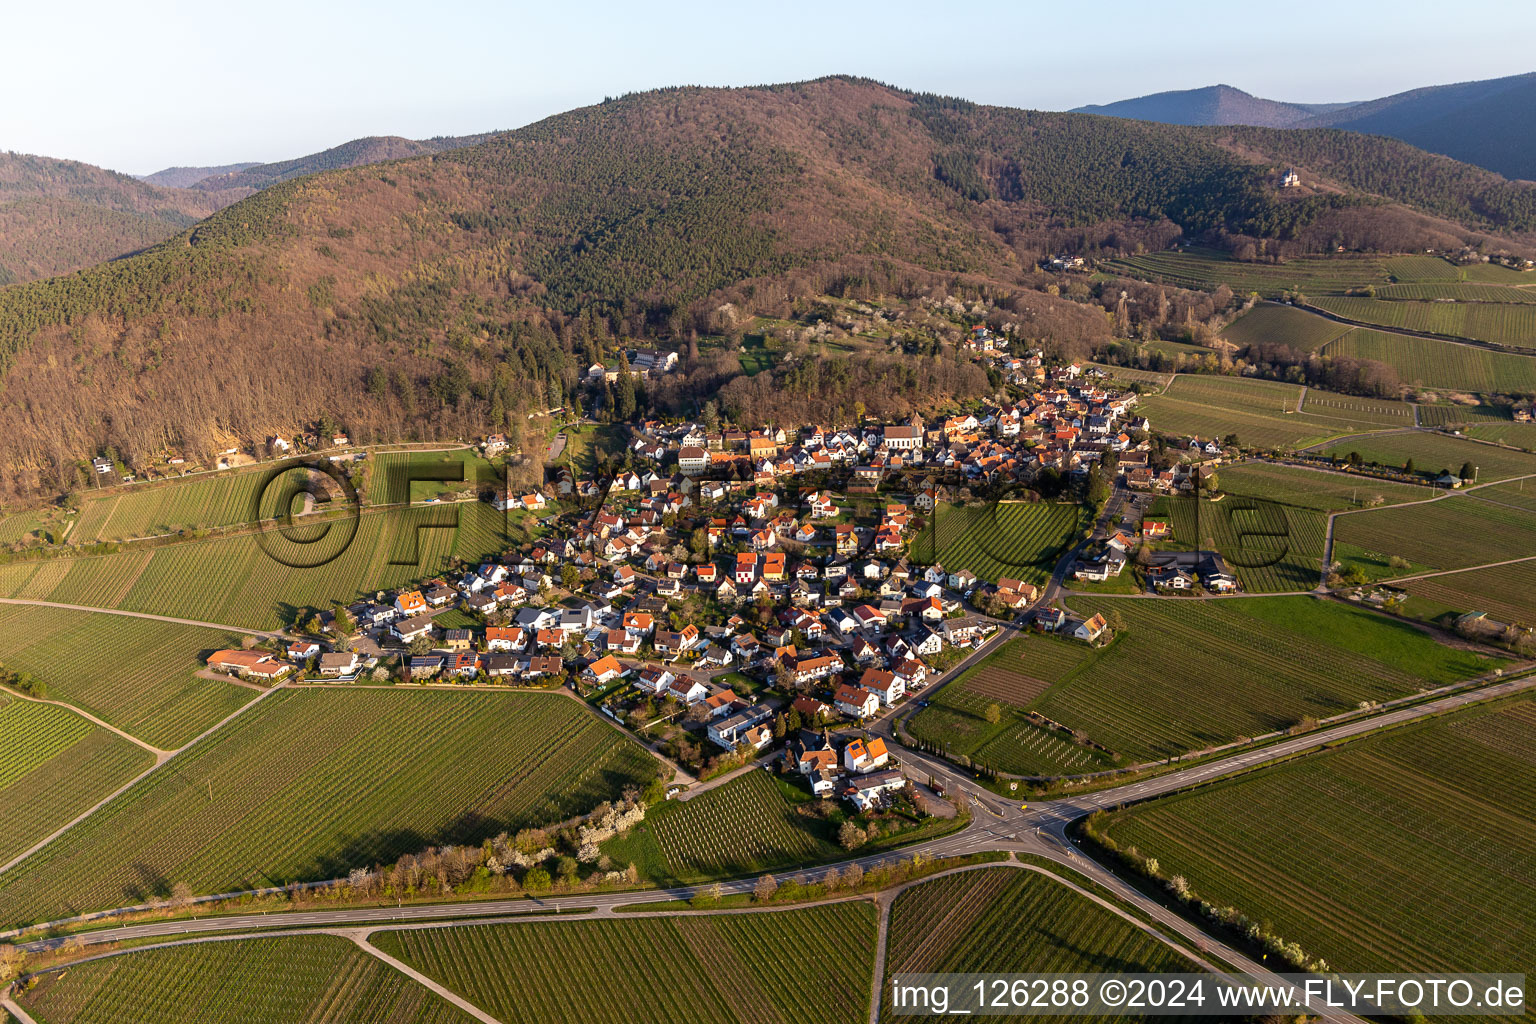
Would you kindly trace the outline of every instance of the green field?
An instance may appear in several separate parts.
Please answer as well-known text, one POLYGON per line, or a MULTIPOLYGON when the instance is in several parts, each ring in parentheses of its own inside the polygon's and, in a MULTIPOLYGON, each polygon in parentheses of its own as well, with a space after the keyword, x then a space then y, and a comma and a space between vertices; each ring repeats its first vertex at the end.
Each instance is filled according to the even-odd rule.
POLYGON ((1270 447, 1293 447, 1322 440, 1337 434, 1412 425, 1412 411, 1403 404, 1322 394, 1315 410, 1296 411, 1304 399, 1302 386, 1250 378, 1186 375, 1180 374, 1163 394, 1144 398, 1138 407, 1158 433, 1219 439, 1235 433, 1240 444, 1270 447))
MULTIPOLYGON (((1279 264, 1239 262, 1217 251, 1193 249, 1182 252, 1164 252, 1104 261, 1100 266, 1106 272, 1194 289, 1211 290, 1224 283, 1240 294, 1255 292, 1267 297, 1275 297, 1288 290, 1314 294, 1341 293, 1350 288, 1391 283, 1392 278, 1382 260, 1368 257, 1299 257, 1279 264)), ((1436 260, 1453 272, 1449 264, 1436 260)))
POLYGON ((70 821, 154 763, 154 755, 61 707, 0 695, 0 862, 8 861, 70 821))
POLYGON ((922 565, 940 564, 950 572, 966 569, 982 579, 993 582, 1002 575, 1037 584, 1045 582, 1063 552, 1080 537, 1087 524, 1087 511, 1076 504, 1008 502, 997 505, 981 505, 970 507, 940 506, 931 522, 911 545, 912 559, 922 565))
POLYGON ((650 755, 572 700, 551 694, 329 688, 278 690, 223 729, 216 740, 196 745, 34 856, 0 877, 0 921, 16 923, 132 904, 166 893, 181 881, 203 894, 336 877, 438 844, 476 842, 502 831, 560 820, 618 794, 625 784, 646 784, 658 771, 650 755))
POLYGON ((101 541, 129 539, 173 532, 182 529, 222 527, 251 521, 258 489, 267 475, 267 470, 247 470, 207 475, 150 486, 140 485, 124 489, 121 493, 90 497, 82 502, 75 526, 68 538, 72 544, 85 545, 101 541))
POLYGON ((1350 327, 1284 304, 1266 302, 1256 306, 1222 331, 1222 335, 1227 341, 1240 346, 1268 343, 1280 343, 1308 351, 1318 349, 1349 331, 1350 327))
POLYGON ((1437 474, 1444 470, 1456 474, 1464 462, 1469 462, 1478 470, 1477 481, 1483 483, 1536 473, 1536 454, 1515 451, 1435 432, 1416 432, 1351 439, 1328 448, 1324 453, 1335 459, 1347 458, 1351 452, 1359 453, 1364 461, 1402 469, 1408 459, 1414 460, 1415 472, 1437 474))
POLYGON ((1526 450, 1536 452, 1536 423, 1529 422, 1523 423, 1506 422, 1497 424, 1476 424, 1463 431, 1470 436, 1481 440, 1516 446, 1526 450))
POLYGON ((1363 511, 1338 517, 1335 522, 1336 561, 1361 565, 1371 576, 1397 575, 1429 569, 1458 569, 1536 554, 1536 517, 1532 511, 1480 499, 1481 491, 1447 497, 1433 503, 1363 511), (1393 556, 1408 560, 1415 568, 1393 569, 1385 563, 1393 556), (1356 550, 1375 556, 1356 560, 1356 550))
POLYGON ((1234 907, 1342 971, 1500 971, 1529 973, 1536 969, 1536 765, 1536 704, 1527 700, 1418 724, 1111 815, 1105 830, 1121 846, 1133 845, 1158 860, 1165 875, 1182 874, 1205 900, 1234 907))
MULTIPOLYGON (((901 892, 891 907, 885 969, 887 979, 900 974, 953 972, 964 973, 1140 973, 1199 970, 1195 965, 1136 926, 1049 877, 1029 870, 992 868, 942 876, 901 892)), ((1030 1015, 1029 1020, 1051 1021, 1128 1020, 1125 1014, 1100 1017, 1030 1015)), ((889 1010, 889 985, 885 985, 888 1019, 903 1019, 889 1010)))
POLYGON ((1486 424, 1500 423, 1512 425, 1511 413, 1508 407, 1484 405, 1437 404, 1427 404, 1418 406, 1418 425, 1425 427, 1437 427, 1449 425, 1486 424))
POLYGON ((768 913, 699 915, 605 920, 533 921, 500 925, 393 931, 376 934, 375 944, 503 1021, 533 1024, 630 1024, 647 1021, 675 1021, 690 1024, 758 1024, 815 1022, 861 1024, 868 1019, 876 924, 873 905, 863 900, 768 913))
MULTIPOLYGON (((329 533, 315 543, 288 540, 269 532, 264 542, 251 535, 209 539, 92 557, 51 559, 40 564, 12 596, 143 612, 262 629, 276 629, 294 622, 306 608, 324 608, 444 572, 451 556, 473 561, 503 549, 502 518, 488 503, 476 502, 459 505, 438 505, 363 514, 355 520, 355 534, 346 519, 329 520, 329 533)), ((305 525, 306 537, 319 532, 317 525, 305 525)))
POLYGON ((910 720, 907 727, 916 738, 942 747, 948 756, 964 755, 999 771, 1022 775, 1053 776, 1085 773, 1112 767, 1111 759, 1093 748, 1074 743, 1062 733, 1031 722, 1023 711, 1051 686, 1067 677, 1092 657, 1088 645, 1056 637, 1024 635, 1011 640, 933 695, 931 703, 910 720), (987 707, 996 704, 1001 715, 995 725, 987 720, 987 707))
POLYGON ((1524 561, 1518 563, 1437 576, 1404 584, 1412 599, 1406 606, 1408 613, 1418 615, 1414 606, 1421 602, 1444 607, 1456 613, 1482 611, 1498 621, 1536 627, 1536 561, 1524 561))
POLYGON ((1359 297, 1319 297, 1312 300, 1313 304, 1347 319, 1391 329, 1401 329, 1480 341, 1517 348, 1536 349, 1536 306, 1527 303, 1386 301, 1359 297))
POLYGON ((1426 284, 1398 284, 1377 288, 1375 298, 1382 300, 1413 300, 1431 302, 1446 300, 1458 302, 1511 303, 1536 303, 1536 288, 1488 284, 1462 283, 1430 283, 1426 284))
POLYGON ((1220 489, 1230 495, 1249 497, 1320 512, 1339 511, 1368 505, 1380 498, 1383 505, 1432 498, 1437 492, 1429 486, 1417 486, 1297 467, 1259 463, 1247 464, 1221 468, 1218 478, 1220 489))
MULTIPOLYGON (((1319 584, 1327 518, 1320 513, 1256 498, 1229 494, 1217 502, 1180 495, 1167 503, 1171 517, 1173 542, 1181 549, 1218 550, 1246 593, 1277 593, 1312 590, 1319 584)), ((1225 472, 1217 480, 1224 485, 1225 472)))
POLYGON ((174 749, 213 725, 255 697, 258 691, 225 680, 199 678, 196 674, 208 652, 240 645, 241 634, 130 617, 37 606, 0 605, 0 664, 30 674, 45 684, 49 697, 69 703, 161 749, 174 749))
POLYGON ((1321 354, 1379 361, 1396 369, 1403 383, 1425 387, 1489 393, 1516 391, 1536 391, 1536 358, 1515 352, 1505 352, 1469 345, 1404 336, 1359 328, 1326 345, 1321 354))
POLYGON ((474 1018, 341 936, 315 935, 218 941, 147 950, 112 956, 44 974, 19 1000, 39 1024, 238 1024, 336 1021, 351 1024, 469 1024, 474 1018))
POLYGON ((1380 701, 1485 673, 1497 662, 1438 644, 1412 626, 1336 602, 1309 597, 1242 598, 1198 601, 1172 598, 1155 600, 1073 597, 1070 605, 1077 614, 1100 612, 1123 626, 1115 643, 1097 651, 1029 706, 1134 761, 1156 759, 1290 726, 1305 717, 1319 718, 1352 710, 1363 701, 1380 701))
POLYGON ((835 830, 826 819, 799 812, 813 803, 808 793, 793 790, 765 772, 753 771, 687 801, 672 800, 651 811, 646 820, 629 834, 606 843, 603 851, 617 863, 634 863, 649 880, 667 883, 758 872, 827 859, 840 852, 834 842, 835 830))

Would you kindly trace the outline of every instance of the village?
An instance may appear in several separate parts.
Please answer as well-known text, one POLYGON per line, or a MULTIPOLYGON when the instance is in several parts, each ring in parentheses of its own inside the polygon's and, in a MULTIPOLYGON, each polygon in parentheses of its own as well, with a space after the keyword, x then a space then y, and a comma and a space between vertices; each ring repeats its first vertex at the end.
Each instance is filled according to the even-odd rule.
MULTIPOLYGON (((1009 356, 1005 340, 977 327, 968 343, 973 357, 997 366, 1025 397, 925 422, 752 429, 644 421, 635 428, 621 469, 609 481, 577 480, 566 466, 553 470, 542 489, 493 497, 498 512, 544 516, 548 527, 530 547, 374 600, 317 612, 284 645, 213 653, 208 669, 265 685, 301 675, 341 683, 366 679, 430 685, 504 685, 566 688, 702 782, 782 754, 781 768, 799 773, 810 793, 869 810, 895 800, 909 781, 870 724, 910 703, 1005 632, 1027 626, 1097 645, 1112 638, 1103 615, 1075 618, 1049 598, 1050 587, 1000 574, 991 579, 941 564, 934 520, 943 505, 981 500, 1000 485, 1034 484, 1059 499, 1081 503, 1091 474, 1104 474, 1117 505, 1130 496, 1127 517, 1078 549, 1068 569, 1076 581, 1120 576, 1137 544, 1165 539, 1167 519, 1140 520, 1136 494, 1189 490, 1222 453, 1192 438, 1191 457, 1156 473, 1149 468, 1149 422, 1135 414, 1136 394, 1107 386, 1102 370, 1075 364, 1048 368, 1040 352, 1009 356)), ((1237 583, 1215 552, 1159 552, 1145 579, 1155 591, 1232 590, 1237 583)), ((625 364, 658 375, 676 360, 645 352, 625 364)), ((496 435, 480 442, 486 455, 500 454, 506 442, 496 435)))

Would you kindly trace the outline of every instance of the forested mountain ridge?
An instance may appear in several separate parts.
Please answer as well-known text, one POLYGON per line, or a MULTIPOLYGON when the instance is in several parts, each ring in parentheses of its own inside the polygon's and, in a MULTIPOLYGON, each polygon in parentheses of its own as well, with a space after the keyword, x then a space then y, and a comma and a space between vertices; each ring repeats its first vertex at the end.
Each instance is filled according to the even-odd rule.
POLYGON ((1241 125, 1280 128, 1294 127, 1316 116, 1351 107, 1350 103, 1320 104, 1289 103, 1262 98, 1225 84, 1186 90, 1167 91, 1101 105, 1090 105, 1074 108, 1073 112, 1161 122, 1168 124, 1210 126, 1241 125))
POLYGON ((158 187, 126 175, 79 162, 10 152, 0 153, 0 284, 36 279, 95 264, 151 245, 211 214, 220 207, 218 201, 209 196, 158 187))
MULTIPOLYGON (((720 331, 729 309, 785 310, 796 298, 849 287, 910 289, 963 280, 1008 304, 1047 343, 1105 333, 1105 311, 1051 294, 1034 264, 1052 251, 1123 251, 1196 236, 1215 241, 1254 238, 1299 251, 1343 244, 1458 244, 1478 237, 1469 227, 1420 211, 1342 184, 1349 155, 1336 155, 1339 179, 1316 175, 1305 190, 1277 190, 1273 132, 1202 129, 985 107, 844 77, 749 89, 672 89, 634 95, 560 115, 468 148, 296 178, 262 190, 143 254, 68 276, 0 289, 0 435, 7 437, 0 497, 30 494, 67 484, 79 460, 109 448, 132 463, 171 447, 206 453, 216 437, 256 442, 324 415, 344 422, 356 439, 467 436, 500 426, 522 411, 569 401, 581 370, 623 338, 661 338, 683 350, 694 333, 720 331)), ((1464 203, 1471 225, 1524 233, 1536 226, 1536 189, 1469 177, 1464 203), (1479 202, 1504 187, 1514 190, 1499 204, 1479 202)), ((785 383, 817 391, 891 377, 875 366, 814 377, 809 369, 785 383)), ((1394 143, 1371 158, 1395 160, 1412 180, 1438 159, 1394 143)), ((698 369, 697 387, 718 390, 731 378, 730 359, 698 369)), ((767 397, 739 388, 743 408, 767 397)), ((914 381, 959 379, 927 370, 914 381)))
POLYGON ((236 165, 226 169, 210 168, 211 173, 190 183, 187 187, 219 197, 222 203, 233 202, 255 191, 304 175, 435 153, 477 144, 491 138, 493 133, 464 137, 436 137, 424 140, 414 140, 393 136, 373 136, 356 139, 332 148, 285 161, 236 165))
POLYGON ((151 174, 135 176, 140 180, 158 186, 172 188, 187 188, 208 177, 229 174, 259 166, 259 162, 250 161, 217 166, 196 167, 186 166, 178 166, 168 167, 151 174))

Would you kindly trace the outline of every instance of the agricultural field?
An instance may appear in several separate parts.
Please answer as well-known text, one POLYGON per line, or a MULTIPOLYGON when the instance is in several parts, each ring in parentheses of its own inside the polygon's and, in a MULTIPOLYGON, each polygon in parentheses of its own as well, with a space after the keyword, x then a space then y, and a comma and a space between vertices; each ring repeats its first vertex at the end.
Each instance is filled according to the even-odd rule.
MULTIPOLYGON (((887 980, 899 974, 953 972, 966 973, 1193 972, 1197 966, 1129 922, 1050 877, 1033 871, 998 867, 942 876, 903 891, 892 904, 885 968, 887 980)), ((1030 1017, 1044 1021, 1127 1020, 1123 1013, 1104 1017, 1030 1017)), ((888 997, 890 985, 881 983, 888 997)))
POLYGON ((404 451, 373 454, 367 462, 365 487, 368 503, 376 505, 442 499, 466 492, 476 493, 498 488, 505 490, 505 462, 500 459, 486 459, 470 448, 450 451, 404 451), (444 476, 442 480, 415 480, 407 484, 410 476, 444 476))
MULTIPOLYGON (((1180 374, 1163 394, 1143 398, 1138 409, 1159 433, 1220 439, 1235 433, 1240 444, 1282 448, 1318 442, 1336 434, 1383 429, 1384 408, 1393 404, 1353 398, 1323 408, 1323 414, 1297 410, 1304 398, 1302 386, 1248 378, 1180 374)), ((1411 425, 1411 411, 1404 406, 1408 417, 1402 425, 1411 425)))
POLYGON ((1483 424, 1497 423, 1512 424, 1511 412, 1508 407, 1484 405, 1435 404, 1418 405, 1418 425, 1424 427, 1438 427, 1450 425, 1483 424))
POLYGON ((1068 677, 1092 658, 1088 646, 1055 637, 1024 635, 1009 641, 977 665, 935 693, 929 705, 910 720, 907 728, 918 739, 943 747, 949 756, 965 755, 994 769, 1014 774, 1048 776, 1085 773, 1113 766, 1110 758, 1094 748, 1074 743, 1065 734, 1031 722, 1025 712, 1052 686, 1068 677), (997 705, 1000 719, 995 725, 987 720, 988 706, 997 705))
POLYGON ((1480 423, 1472 425, 1464 430, 1467 435, 1482 440, 1518 447, 1528 451, 1536 452, 1536 423, 1503 422, 1498 424, 1480 423))
POLYGON ((1301 257, 1278 264, 1239 262, 1215 250, 1191 249, 1179 252, 1170 251, 1103 261, 1100 268, 1105 272, 1193 289, 1211 290, 1223 283, 1239 294, 1254 292, 1273 299, 1286 291, 1299 290, 1308 294, 1342 293, 1350 288, 1391 283, 1392 277, 1381 259, 1366 257, 1301 257))
POLYGON ((605 843, 604 852, 617 863, 635 863, 645 877, 660 884, 753 873, 828 859, 841 852, 834 842, 835 829, 826 819, 799 812, 813 802, 809 796, 764 772, 752 771, 688 801, 670 801, 652 811, 630 834, 605 843))
POLYGON ((1436 576, 1406 583, 1405 588, 1412 599, 1404 607, 1408 614, 1421 616, 1416 606, 1426 603, 1458 613, 1481 611, 1498 621, 1536 627, 1536 559, 1511 564, 1436 576))
POLYGON ((1315 388, 1308 388, 1302 404, 1303 415, 1320 420, 1337 420, 1343 428, 1361 429, 1380 428, 1388 429, 1412 427, 1415 423, 1415 411, 1413 406, 1405 402, 1361 397, 1334 393, 1315 388))
POLYGON ((153 764, 153 754, 63 708, 6 695, 0 697, 0 862, 6 862, 37 843, 153 764))
POLYGON ((222 729, 218 741, 197 744, 35 855, 0 877, 0 921, 18 923, 137 903, 185 882, 199 895, 336 877, 355 867, 384 863, 431 845, 478 842, 501 831, 562 820, 617 795, 626 784, 644 785, 657 775, 657 763, 649 754, 574 701, 552 694, 327 688, 278 689, 222 729))
POLYGON ((1110 380, 1125 383, 1140 383, 1144 385, 1166 386, 1171 378, 1171 374, 1138 369, 1129 367, 1098 363, 1090 363, 1089 366, 1103 371, 1110 380))
POLYGON ((1258 305, 1235 321, 1222 332, 1222 337, 1234 344, 1241 346, 1265 343, 1281 343, 1306 351, 1317 350, 1352 329, 1348 325, 1340 324, 1289 305, 1265 302, 1258 305))
POLYGON ((251 535, 178 543, 154 549, 44 562, 16 595, 95 607, 115 608, 260 629, 278 629, 299 619, 306 608, 322 609, 443 572, 451 555, 470 561, 503 550, 504 542, 492 519, 501 519, 487 504, 417 506, 304 525, 297 541, 269 532, 263 540, 251 535), (44 573, 64 573, 49 587, 38 587, 44 573), (304 536, 319 536, 312 544, 303 541, 304 536))
MULTIPOLYGON (((1321 563, 1326 533, 1326 517, 1321 513, 1257 498, 1229 494, 1217 502, 1183 495, 1168 502, 1172 527, 1173 546, 1185 550, 1214 550, 1220 553, 1246 593, 1278 593, 1313 590, 1321 580, 1321 563)), ((1218 476, 1218 483, 1224 485, 1225 471, 1218 476)))
POLYGON ((1516 352, 1504 352, 1476 346, 1406 336, 1360 328, 1349 332, 1321 349, 1324 356, 1345 356, 1382 362, 1396 369, 1403 383, 1424 387, 1479 392, 1536 391, 1536 358, 1516 352))
POLYGON ((1536 349, 1536 306, 1527 303, 1386 301, 1359 297, 1320 297, 1310 300, 1316 305, 1344 318, 1389 329, 1400 329, 1474 340, 1516 348, 1536 349))
POLYGON ((1364 701, 1381 701, 1486 673, 1500 662, 1438 644, 1413 626, 1333 601, 1302 596, 1200 600, 1171 598, 1154 600, 1073 597, 1069 602, 1075 614, 1105 613, 1118 637, 1031 705, 1038 711, 1133 761, 1153 760, 1287 727, 1307 717, 1320 718, 1352 710, 1364 701))
POLYGON ((1536 828, 1536 703, 1523 699, 1411 725, 1247 775, 1108 815, 1103 830, 1121 846, 1133 845, 1159 860, 1163 873, 1185 875, 1194 891, 1210 902, 1236 908, 1340 971, 1477 971, 1531 973, 1536 967, 1536 828))
POLYGON ((1087 524, 1087 510, 1076 504, 1007 502, 1001 504, 970 507, 941 506, 932 522, 912 544, 912 555, 920 564, 941 564, 950 572, 965 569, 992 583, 1002 575, 1041 585, 1047 579, 1062 553, 1080 537, 1087 524))
POLYGON ((1337 517, 1334 528, 1335 544, 1341 547, 1334 559, 1347 565, 1358 564, 1372 577, 1406 574, 1411 571, 1459 569, 1536 554, 1536 516, 1529 510, 1482 499, 1479 491, 1448 496, 1432 503, 1363 511, 1337 517), (1389 562, 1394 557, 1410 564, 1393 567, 1389 562), (1359 559, 1357 551, 1367 555, 1359 559))
POLYGON ((1380 300, 1409 300, 1429 302, 1443 301, 1501 303, 1536 303, 1536 289, 1502 285, 1466 283, 1429 283, 1425 284, 1397 284, 1376 288, 1374 297, 1380 300))
POLYGON ((179 530, 229 526, 251 521, 258 491, 269 469, 218 473, 150 486, 138 484, 116 493, 90 497, 82 501, 75 525, 68 538, 72 544, 81 545, 165 534, 179 530))
POLYGON ((876 934, 875 909, 870 902, 862 900, 765 913, 628 917, 606 920, 534 921, 497 925, 377 932, 373 943, 501 1020, 545 1024, 632 1024, 637 1021, 676 1021, 691 1024, 763 1024, 814 1021, 830 1024, 862 1024, 868 1016, 876 934))
POLYGON ((1383 505, 1432 498, 1437 492, 1433 487, 1411 485, 1297 467, 1254 462, 1221 468, 1218 478, 1220 489, 1229 495, 1259 499, 1322 513, 1368 506, 1380 498, 1383 505))
POLYGON ((185 1024, 246 1024, 250 1022, 344 1021, 348 1024, 472 1024, 472 1017, 430 990, 340 936, 316 935, 231 940, 157 948, 111 956, 43 974, 18 1000, 39 1024, 185 1024))
POLYGON ((1501 448, 1437 432, 1422 431, 1361 438, 1352 438, 1325 449, 1324 454, 1336 459, 1343 459, 1357 452, 1365 462, 1402 469, 1411 458, 1417 472, 1438 475, 1443 471, 1458 472, 1463 463, 1469 462, 1478 470, 1477 483, 1486 483, 1536 473, 1536 455, 1501 448))
POLYGON ((152 745, 171 750, 188 741, 257 696, 257 690, 228 681, 197 677, 203 658, 214 650, 240 646, 241 634, 103 613, 81 612, 48 607, 0 605, 0 664, 31 675, 46 685, 48 696, 78 707, 152 745))

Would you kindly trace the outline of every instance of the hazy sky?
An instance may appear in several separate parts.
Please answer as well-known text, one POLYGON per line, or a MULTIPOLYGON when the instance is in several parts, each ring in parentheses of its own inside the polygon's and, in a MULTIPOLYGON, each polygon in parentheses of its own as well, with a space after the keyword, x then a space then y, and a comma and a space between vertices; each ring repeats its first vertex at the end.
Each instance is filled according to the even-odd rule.
POLYGON ((1368 98, 1416 87, 1535 71, 1536 5, 1532 0, 1483 0, 1464 18, 1440 0, 1246 0, 1237 4, 1182 0, 921 3, 782 2, 743 5, 632 0, 625 3, 354 0, 270 0, 256 5, 184 0, 16 2, 0 18, 0 148, 78 159, 137 174, 176 164, 204 165, 294 157, 371 133, 423 137, 511 128, 622 92, 676 84, 744 85, 849 73, 994 104, 1054 109, 1224 82, 1273 99, 1320 102, 1368 98))

